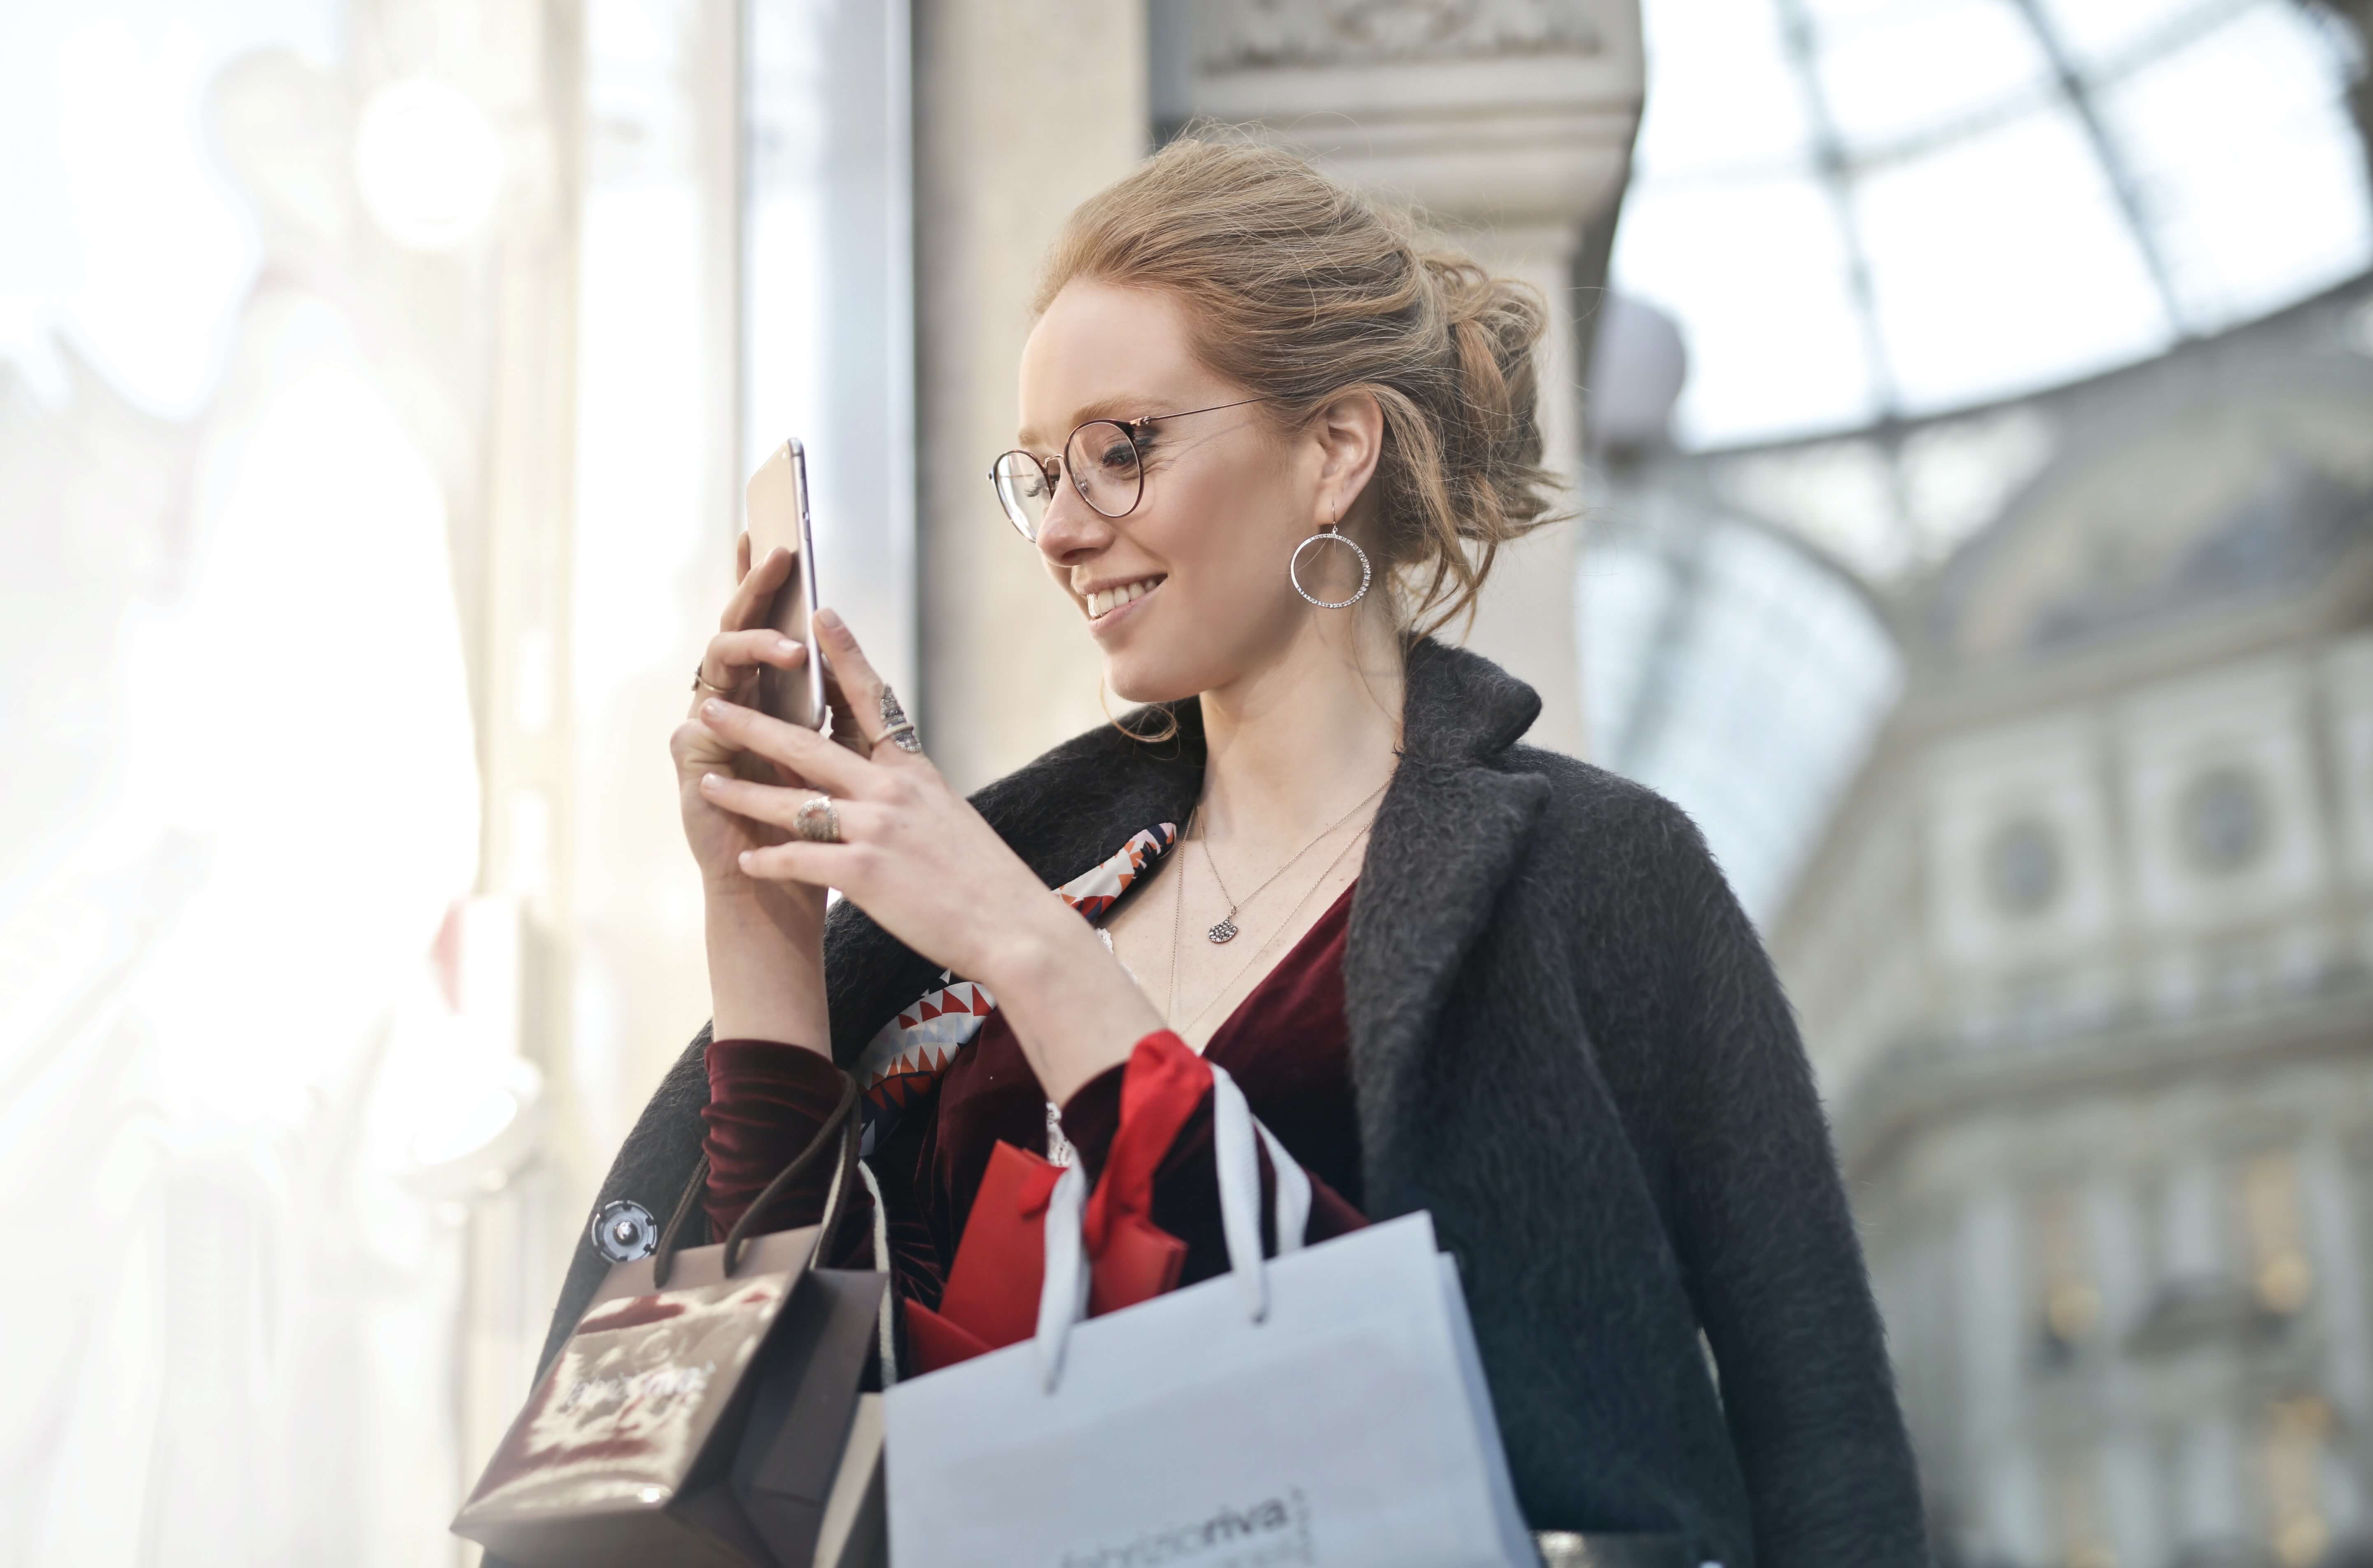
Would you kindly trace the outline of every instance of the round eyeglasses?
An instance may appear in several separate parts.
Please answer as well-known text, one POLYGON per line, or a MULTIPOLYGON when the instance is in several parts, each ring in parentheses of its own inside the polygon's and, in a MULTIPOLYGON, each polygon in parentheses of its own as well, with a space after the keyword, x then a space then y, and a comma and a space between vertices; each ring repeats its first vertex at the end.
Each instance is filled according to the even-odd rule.
POLYGON ((1116 519, 1131 512, 1143 495, 1145 461, 1152 447, 1156 424, 1273 399, 1256 397, 1200 409, 1126 420, 1096 419, 1081 423, 1066 440, 1059 462, 1017 449, 1001 453, 991 466, 990 479, 1008 519, 1025 539, 1035 544, 1062 476, 1068 473, 1079 496, 1100 515, 1116 519))

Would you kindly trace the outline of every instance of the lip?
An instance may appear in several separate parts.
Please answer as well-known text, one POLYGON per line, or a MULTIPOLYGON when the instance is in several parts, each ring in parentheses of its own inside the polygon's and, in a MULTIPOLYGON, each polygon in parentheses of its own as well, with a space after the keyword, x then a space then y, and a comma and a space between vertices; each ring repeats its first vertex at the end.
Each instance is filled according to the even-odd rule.
MULTIPOLYGON (((1088 626, 1093 636, 1101 639, 1111 635, 1125 624, 1134 619, 1140 609, 1159 594, 1168 579, 1164 576, 1155 586, 1138 597, 1088 620, 1088 626)), ((1122 582, 1140 580, 1137 579, 1124 579, 1122 582)), ((1106 585, 1097 585, 1099 589, 1106 585)))

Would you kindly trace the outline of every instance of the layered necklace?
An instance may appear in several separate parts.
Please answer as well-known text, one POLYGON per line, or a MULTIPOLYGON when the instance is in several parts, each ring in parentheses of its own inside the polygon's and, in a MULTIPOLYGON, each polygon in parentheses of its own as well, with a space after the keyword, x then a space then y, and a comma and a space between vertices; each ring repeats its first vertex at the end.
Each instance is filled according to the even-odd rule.
MULTIPOLYGON (((1364 825, 1360 832, 1353 834, 1303 894, 1277 932, 1272 934, 1203 1005, 1193 1017, 1182 1024, 1178 1019, 1176 1000, 1180 954, 1180 928, 1184 899, 1184 866, 1180 868, 1174 897, 1173 928, 1170 945, 1169 981, 1163 1015, 1173 1027, 1184 1033, 1233 991, 1237 984, 1289 929, 1294 928, 1295 919, 1316 889, 1327 883, 1368 831, 1364 825)), ((1290 860, 1243 901, 1232 901, 1231 917, 1254 896, 1338 828, 1384 790, 1381 787, 1307 843, 1290 860)), ((1215 935, 1218 927, 1206 934, 1214 943, 1225 942, 1237 933, 1230 920, 1222 923, 1230 927, 1227 936, 1215 935)), ((1219 882, 1216 867, 1212 867, 1214 881, 1219 882)), ((1207 845, 1205 853, 1208 865, 1210 860, 1207 845)))
POLYGON ((1229 894, 1204 837, 1195 835, 1216 886, 1230 905, 1225 917, 1207 930, 1206 938, 1213 944, 1225 944, 1241 933, 1234 919, 1237 912, 1301 860, 1303 856, 1374 800, 1388 787, 1389 779, 1315 836, 1251 892, 1240 899, 1229 894))

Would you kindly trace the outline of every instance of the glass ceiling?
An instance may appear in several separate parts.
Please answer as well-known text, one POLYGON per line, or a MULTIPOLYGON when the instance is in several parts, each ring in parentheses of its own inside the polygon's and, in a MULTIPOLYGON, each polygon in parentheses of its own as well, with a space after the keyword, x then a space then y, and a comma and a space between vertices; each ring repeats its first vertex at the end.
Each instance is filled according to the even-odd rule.
POLYGON ((1576 590, 1584 701, 1592 759, 1666 794, 1696 821, 1745 908, 1759 923, 1775 914, 1813 841, 1902 686, 1902 664, 1880 615, 1851 579, 1770 529, 1662 497, 1642 497, 1632 515, 1600 531, 1584 555, 1576 590))
POLYGON ((2148 357, 2309 296, 2373 264, 2373 224, 2363 153, 2343 100, 2352 42, 2342 29, 2293 0, 1648 0, 1648 104, 1613 259, 1613 287, 1677 317, 1691 361, 1674 434, 1686 449, 1725 448, 1934 414, 2047 387, 2148 357))

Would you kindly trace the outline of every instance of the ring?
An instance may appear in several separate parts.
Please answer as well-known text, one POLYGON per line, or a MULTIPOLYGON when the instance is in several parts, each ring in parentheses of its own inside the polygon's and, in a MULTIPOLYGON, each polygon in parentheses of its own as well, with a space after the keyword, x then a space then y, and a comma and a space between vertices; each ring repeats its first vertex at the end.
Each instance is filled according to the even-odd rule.
POLYGON ((705 661, 696 664, 692 690, 706 691, 719 696, 730 696, 735 688, 731 686, 720 686, 705 680, 705 661))
POLYGON ((841 843, 842 839, 835 802, 828 795, 817 795, 805 802, 795 811, 790 825, 792 832, 802 840, 819 843, 841 843))
POLYGON ((882 688, 880 696, 880 709, 883 731, 878 741, 889 741, 907 753, 920 753, 922 746, 917 728, 907 718, 893 689, 885 684, 882 688))

